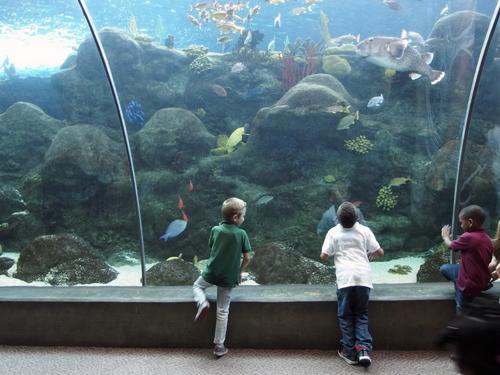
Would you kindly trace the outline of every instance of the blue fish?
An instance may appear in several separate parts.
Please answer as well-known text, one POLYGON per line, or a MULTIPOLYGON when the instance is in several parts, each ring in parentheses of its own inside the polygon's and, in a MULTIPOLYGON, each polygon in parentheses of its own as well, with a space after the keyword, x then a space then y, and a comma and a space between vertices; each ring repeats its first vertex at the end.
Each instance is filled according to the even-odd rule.
POLYGON ((177 219, 168 224, 164 234, 160 238, 160 240, 166 241, 170 238, 174 238, 180 234, 186 229, 187 225, 187 220, 177 219))
POLYGON ((141 129, 144 125, 145 121, 144 117, 144 113, 142 109, 142 107, 139 102, 134 101, 130 101, 127 106, 125 112, 125 117, 127 121, 129 124, 139 126, 141 129))

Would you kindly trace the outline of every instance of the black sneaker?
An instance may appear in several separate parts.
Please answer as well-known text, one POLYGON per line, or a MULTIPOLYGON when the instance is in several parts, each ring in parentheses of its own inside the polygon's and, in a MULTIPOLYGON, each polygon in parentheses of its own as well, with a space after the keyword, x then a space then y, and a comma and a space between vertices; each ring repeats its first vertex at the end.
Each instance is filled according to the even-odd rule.
POLYGON ((357 356, 358 364, 364 367, 366 367, 370 366, 371 362, 371 359, 367 350, 363 349, 362 349, 357 352, 357 356))
POLYGON ((219 358, 227 354, 228 353, 228 349, 222 344, 216 344, 214 348, 213 354, 218 358, 219 358))
POLYGON ((338 353, 339 356, 346 362, 351 365, 357 365, 358 363, 356 359, 353 355, 349 355, 341 350, 339 350, 338 353))

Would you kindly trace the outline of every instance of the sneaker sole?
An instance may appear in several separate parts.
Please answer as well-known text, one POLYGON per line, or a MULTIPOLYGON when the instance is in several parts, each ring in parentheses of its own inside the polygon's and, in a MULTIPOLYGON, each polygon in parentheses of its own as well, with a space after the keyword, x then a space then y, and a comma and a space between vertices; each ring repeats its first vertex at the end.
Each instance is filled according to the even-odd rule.
POLYGON ((226 352, 220 353, 213 352, 214 355, 217 359, 222 357, 226 355, 228 352, 228 350, 224 351, 226 352))
POLYGON ((195 316, 194 321, 195 322, 199 322, 207 319, 209 311, 209 306, 207 306, 204 308, 195 316))
POLYGON ((359 363, 357 362, 353 360, 352 360, 346 356, 339 352, 338 353, 339 357, 343 359, 344 361, 350 365, 356 365, 359 363))

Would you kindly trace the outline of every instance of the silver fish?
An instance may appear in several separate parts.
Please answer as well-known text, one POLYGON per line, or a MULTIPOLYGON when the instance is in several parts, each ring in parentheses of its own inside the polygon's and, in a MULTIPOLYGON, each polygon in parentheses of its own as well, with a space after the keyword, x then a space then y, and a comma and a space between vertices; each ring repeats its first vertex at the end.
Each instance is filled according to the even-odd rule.
POLYGON ((410 46, 408 40, 399 38, 378 36, 366 39, 359 43, 357 47, 358 54, 375 65, 396 70, 402 72, 410 72, 410 78, 414 80, 419 78, 423 75, 428 77, 430 81, 433 85, 441 81, 445 77, 445 72, 432 69, 429 65, 432 60, 434 55, 429 52, 420 54, 414 47, 410 46))
POLYGON ((368 101, 367 106, 369 108, 380 107, 384 103, 384 99, 383 94, 380 94, 380 96, 377 96, 373 97, 368 101))

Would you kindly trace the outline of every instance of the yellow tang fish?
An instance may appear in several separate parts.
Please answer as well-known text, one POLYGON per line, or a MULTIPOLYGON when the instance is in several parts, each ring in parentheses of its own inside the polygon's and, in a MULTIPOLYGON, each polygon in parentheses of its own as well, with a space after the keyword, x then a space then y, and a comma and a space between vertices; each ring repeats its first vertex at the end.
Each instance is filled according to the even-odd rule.
POLYGON ((391 179, 391 181, 389 182, 389 186, 400 186, 405 184, 411 182, 411 178, 409 177, 398 177, 391 179))
POLYGON ((228 152, 228 153, 232 152, 237 145, 241 142, 244 134, 244 127, 239 127, 232 132, 227 141, 225 146, 228 152))

